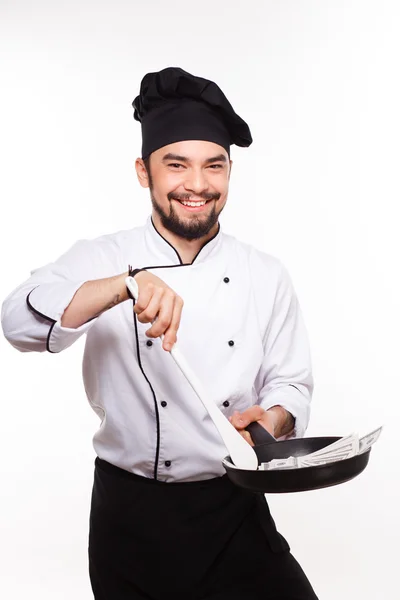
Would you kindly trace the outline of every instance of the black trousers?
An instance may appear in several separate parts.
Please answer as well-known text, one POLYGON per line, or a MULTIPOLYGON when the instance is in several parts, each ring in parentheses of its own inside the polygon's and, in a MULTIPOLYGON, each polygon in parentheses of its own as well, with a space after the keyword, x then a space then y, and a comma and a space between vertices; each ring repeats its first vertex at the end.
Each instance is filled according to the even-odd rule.
POLYGON ((264 496, 235 487, 226 477, 190 483, 164 483, 134 475, 97 458, 95 462, 95 469, 90 520, 89 547, 89 572, 95 600, 318 600, 302 569, 291 554, 287 542, 277 531, 264 496))

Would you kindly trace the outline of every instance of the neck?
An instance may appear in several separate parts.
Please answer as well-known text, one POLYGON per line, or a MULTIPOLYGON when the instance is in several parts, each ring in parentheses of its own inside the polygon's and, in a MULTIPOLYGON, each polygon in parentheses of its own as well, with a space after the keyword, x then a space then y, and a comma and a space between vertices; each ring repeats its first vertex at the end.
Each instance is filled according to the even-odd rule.
POLYGON ((196 256, 207 242, 217 234, 219 225, 217 223, 207 235, 200 238, 189 241, 171 232, 162 225, 159 215, 154 210, 152 213, 152 218, 154 225, 161 236, 175 248, 184 264, 191 264, 196 256))

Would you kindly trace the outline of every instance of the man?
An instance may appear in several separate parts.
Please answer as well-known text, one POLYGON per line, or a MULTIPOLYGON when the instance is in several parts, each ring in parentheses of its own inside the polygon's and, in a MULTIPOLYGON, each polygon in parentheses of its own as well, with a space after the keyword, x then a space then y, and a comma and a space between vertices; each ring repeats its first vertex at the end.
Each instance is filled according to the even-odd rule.
POLYGON ((88 401, 102 422, 94 438, 96 457, 90 522, 89 563, 91 583, 96 600, 244 600, 315 600, 316 596, 283 537, 277 532, 264 497, 234 486, 226 477, 221 461, 227 452, 210 418, 168 353, 179 337, 181 351, 206 386, 211 397, 237 430, 252 444, 246 427, 256 420, 278 438, 303 435, 309 420, 309 406, 313 386, 307 338, 298 303, 288 274, 279 261, 221 232, 218 218, 227 200, 231 168, 230 145, 249 146, 252 140, 248 125, 237 115, 217 84, 174 67, 144 76, 139 95, 133 102, 135 118, 142 124, 142 157, 135 162, 139 183, 150 190, 153 212, 145 226, 79 242, 53 263, 38 269, 4 301, 2 319, 5 336, 18 350, 61 352, 86 333, 83 372, 88 401), (137 280, 140 297, 133 303, 124 282, 129 273, 137 280))

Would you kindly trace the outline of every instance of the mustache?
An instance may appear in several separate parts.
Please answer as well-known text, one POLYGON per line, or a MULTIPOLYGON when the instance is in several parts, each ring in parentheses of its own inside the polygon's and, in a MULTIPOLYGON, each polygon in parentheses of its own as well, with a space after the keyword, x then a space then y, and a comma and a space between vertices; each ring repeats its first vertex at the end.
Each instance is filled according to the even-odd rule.
MULTIPOLYGON (((178 194, 171 192, 166 195, 169 201, 173 200, 182 201, 191 201, 193 195, 188 193, 182 194, 178 194)), ((208 201, 213 200, 217 200, 221 197, 221 193, 210 193, 204 192, 196 196, 197 199, 200 198, 203 200, 208 201)))

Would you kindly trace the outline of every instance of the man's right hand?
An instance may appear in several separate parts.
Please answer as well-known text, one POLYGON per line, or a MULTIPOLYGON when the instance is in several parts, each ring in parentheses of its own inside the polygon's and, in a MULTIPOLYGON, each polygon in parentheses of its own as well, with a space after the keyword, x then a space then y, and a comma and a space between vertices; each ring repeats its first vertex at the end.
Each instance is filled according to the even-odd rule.
POLYGON ((146 271, 141 271, 135 275, 139 290, 138 299, 135 304, 134 309, 138 319, 142 323, 153 323, 151 327, 146 331, 146 335, 151 338, 157 338, 164 334, 163 345, 164 350, 170 351, 172 347, 177 341, 177 332, 179 327, 183 305, 183 300, 162 280, 153 274, 146 271))

